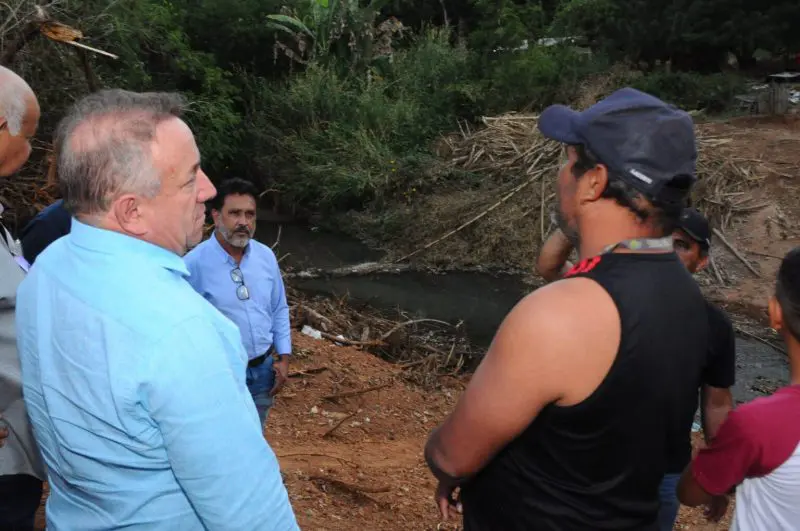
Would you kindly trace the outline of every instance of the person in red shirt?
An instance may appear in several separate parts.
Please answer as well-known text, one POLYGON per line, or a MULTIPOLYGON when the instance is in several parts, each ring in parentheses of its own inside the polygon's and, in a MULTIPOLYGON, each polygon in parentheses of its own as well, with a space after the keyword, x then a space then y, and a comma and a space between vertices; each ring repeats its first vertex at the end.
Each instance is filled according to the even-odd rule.
POLYGON ((700 450, 694 460, 683 473, 678 486, 678 497, 683 504, 691 506, 703 505, 715 501, 717 506, 726 504, 728 496, 735 488, 737 501, 732 531, 787 531, 800 529, 800 246, 789 252, 784 258, 779 270, 775 292, 769 302, 769 314, 772 328, 781 334, 787 346, 790 365, 790 385, 780 389, 770 396, 757 399, 732 411, 708 447, 700 450))

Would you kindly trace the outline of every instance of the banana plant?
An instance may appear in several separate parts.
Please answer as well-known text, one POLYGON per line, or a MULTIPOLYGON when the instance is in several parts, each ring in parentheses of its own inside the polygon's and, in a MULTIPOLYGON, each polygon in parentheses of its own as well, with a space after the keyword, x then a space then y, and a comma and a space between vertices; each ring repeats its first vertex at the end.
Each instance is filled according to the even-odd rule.
POLYGON ((267 25, 279 33, 292 37, 300 48, 307 61, 324 61, 329 59, 349 57, 354 62, 369 61, 375 32, 375 19, 388 0, 372 0, 367 7, 360 7, 358 0, 311 0, 290 12, 268 15, 267 25), (312 45, 306 44, 309 39, 312 45))

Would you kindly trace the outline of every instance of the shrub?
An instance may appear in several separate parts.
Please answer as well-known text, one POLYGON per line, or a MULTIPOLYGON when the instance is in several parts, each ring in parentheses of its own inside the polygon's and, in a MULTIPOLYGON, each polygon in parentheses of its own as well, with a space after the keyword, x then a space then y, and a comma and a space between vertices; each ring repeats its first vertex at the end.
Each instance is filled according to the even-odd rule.
POLYGON ((253 110, 248 128, 256 140, 251 150, 259 155, 255 163, 269 176, 270 169, 282 168, 284 173, 271 175, 273 183, 299 203, 326 209, 360 208, 368 201, 390 194, 404 193, 411 180, 419 178, 432 157, 428 149, 431 140, 444 131, 454 128, 456 118, 470 112, 479 98, 478 85, 471 81, 469 55, 465 49, 450 45, 446 32, 430 30, 418 38, 406 49, 395 53, 392 59, 378 62, 365 75, 352 71, 343 74, 326 65, 316 64, 280 83, 251 80, 253 110))
POLYGON ((745 80, 736 74, 728 73, 722 73, 706 75, 684 72, 676 72, 672 73, 663 71, 646 74, 630 81, 630 85, 641 90, 649 93, 685 109, 703 109, 711 113, 718 113, 729 109, 736 95, 746 90, 745 80))
POLYGON ((586 54, 567 46, 557 46, 543 47, 535 46, 528 49, 505 54, 494 59, 490 65, 490 75, 486 81, 488 85, 486 107, 490 113, 539 110, 553 103, 567 103, 575 98, 581 81, 590 75, 606 69, 608 65, 604 57, 586 54))

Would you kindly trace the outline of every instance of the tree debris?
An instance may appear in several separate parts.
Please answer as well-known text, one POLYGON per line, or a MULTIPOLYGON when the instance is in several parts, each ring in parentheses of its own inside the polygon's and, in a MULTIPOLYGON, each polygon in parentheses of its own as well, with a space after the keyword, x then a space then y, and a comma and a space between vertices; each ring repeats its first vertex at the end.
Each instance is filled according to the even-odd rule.
POLYGON ((761 278, 761 274, 750 263, 724 236, 721 231, 714 227, 713 232, 729 250, 753 273, 756 277, 761 278))
POLYGON ((367 393, 385 388, 391 385, 394 382, 388 382, 383 384, 359 390, 344 392, 330 395, 323 397, 323 400, 331 401, 343 398, 349 398, 367 393))
POLYGON ((339 428, 339 427, 358 413, 358 411, 354 411, 341 419, 332 427, 323 434, 321 438, 326 438, 332 435, 335 430, 339 428))

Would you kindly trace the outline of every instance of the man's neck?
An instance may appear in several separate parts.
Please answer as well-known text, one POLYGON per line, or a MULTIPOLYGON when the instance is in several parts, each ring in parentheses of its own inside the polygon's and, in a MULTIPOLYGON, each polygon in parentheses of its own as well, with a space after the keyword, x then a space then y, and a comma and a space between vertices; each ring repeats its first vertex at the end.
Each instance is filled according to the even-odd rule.
POLYGON ((662 237, 653 233, 653 228, 648 224, 641 223, 631 212, 623 211, 602 220, 587 219, 580 228, 580 240, 579 255, 582 259, 598 255, 604 252, 606 248, 627 240, 649 238, 657 238, 662 237))
POLYGON ((218 230, 215 230, 214 234, 217 240, 223 249, 235 260, 237 264, 241 262, 244 254, 245 248, 236 247, 227 242, 222 236, 218 230))

